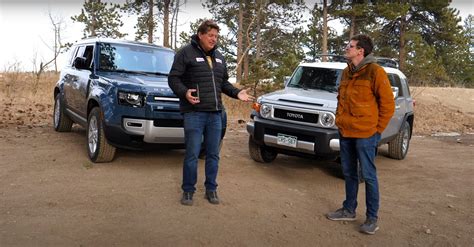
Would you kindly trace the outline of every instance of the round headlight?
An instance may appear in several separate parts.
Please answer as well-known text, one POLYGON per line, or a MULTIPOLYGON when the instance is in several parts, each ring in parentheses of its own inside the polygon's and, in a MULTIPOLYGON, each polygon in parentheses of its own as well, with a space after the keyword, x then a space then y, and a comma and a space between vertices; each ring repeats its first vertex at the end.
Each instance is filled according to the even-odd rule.
POLYGON ((260 115, 265 118, 269 118, 271 115, 271 106, 269 105, 264 104, 262 105, 261 106, 260 111, 260 115))
POLYGON ((334 126, 335 122, 335 117, 333 113, 327 112, 326 113, 322 113, 320 119, 321 124, 323 127, 327 127, 329 128, 334 126))

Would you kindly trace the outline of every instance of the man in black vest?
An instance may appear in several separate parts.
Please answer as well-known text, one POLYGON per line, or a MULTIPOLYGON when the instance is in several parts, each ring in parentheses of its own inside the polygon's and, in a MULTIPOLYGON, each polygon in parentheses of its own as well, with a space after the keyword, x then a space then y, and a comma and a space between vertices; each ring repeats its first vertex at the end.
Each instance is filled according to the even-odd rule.
POLYGON ((180 99, 180 110, 184 118, 184 125, 186 149, 183 165, 183 178, 182 187, 183 193, 181 201, 182 205, 192 205, 197 179, 197 170, 198 158, 203 135, 206 150, 205 171, 206 176, 205 185, 206 191, 205 195, 211 204, 219 204, 219 199, 217 195, 217 184, 216 179, 218 170, 219 154, 219 148, 222 126, 222 104, 221 93, 243 101, 252 101, 253 97, 247 94, 246 90, 236 89, 228 80, 227 67, 223 55, 216 49, 219 32, 218 24, 210 20, 206 20, 198 27, 198 33, 191 37, 191 43, 179 50, 175 56, 174 62, 169 75, 169 86, 180 99))

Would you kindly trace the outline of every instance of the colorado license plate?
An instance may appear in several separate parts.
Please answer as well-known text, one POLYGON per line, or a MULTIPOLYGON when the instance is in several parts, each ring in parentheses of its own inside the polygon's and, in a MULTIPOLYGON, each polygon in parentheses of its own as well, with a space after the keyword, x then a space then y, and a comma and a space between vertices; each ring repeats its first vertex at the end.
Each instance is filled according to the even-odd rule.
POLYGON ((280 145, 287 146, 291 147, 296 148, 297 144, 297 137, 295 136, 287 135, 278 133, 277 138, 277 144, 280 145))

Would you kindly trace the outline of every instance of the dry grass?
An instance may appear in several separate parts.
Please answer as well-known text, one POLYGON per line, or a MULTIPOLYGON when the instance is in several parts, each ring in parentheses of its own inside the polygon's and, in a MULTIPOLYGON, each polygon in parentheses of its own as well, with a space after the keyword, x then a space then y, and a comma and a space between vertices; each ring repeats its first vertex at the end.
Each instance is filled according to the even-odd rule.
MULTIPOLYGON (((34 92, 34 76, 32 73, 16 72, 11 72, 7 73, 0 73, 0 96, 4 99, 16 103, 41 103, 52 104, 53 102, 52 94, 54 86, 59 78, 59 73, 51 72, 47 72, 41 76, 36 94, 34 92)), ((252 103, 239 101, 223 95, 223 100, 230 120, 248 120, 251 111, 252 103)))
POLYGON ((38 103, 51 104, 53 103, 52 94, 54 86, 59 77, 59 73, 51 72, 45 72, 40 78, 38 85, 35 85, 34 75, 30 73, 12 71, 7 73, 0 73, 0 96, 4 99, 14 103, 38 103), (38 90, 34 90, 36 86, 38 90))
POLYGON ((223 103, 225 107, 228 116, 229 122, 242 120, 247 121, 250 119, 250 114, 252 110, 252 103, 250 102, 244 102, 225 96, 223 96, 223 103))
MULTIPOLYGON (((449 132, 470 133, 474 132, 474 89, 458 88, 441 88, 419 87, 411 87, 411 93, 416 101, 414 135, 429 135, 439 132, 449 132)), ((38 89, 36 95, 34 92, 34 75, 31 73, 25 73, 12 71, 7 73, 0 73, 0 110, 3 114, 0 120, 0 126, 7 125, 25 125, 30 126, 50 124, 52 116, 52 111, 53 99, 52 94, 53 88, 59 76, 59 73, 47 72, 42 75, 38 84, 38 89)), ((223 102, 228 114, 228 122, 231 128, 243 128, 245 122, 249 120, 251 111, 252 103, 248 102, 242 102, 223 95, 223 102)))

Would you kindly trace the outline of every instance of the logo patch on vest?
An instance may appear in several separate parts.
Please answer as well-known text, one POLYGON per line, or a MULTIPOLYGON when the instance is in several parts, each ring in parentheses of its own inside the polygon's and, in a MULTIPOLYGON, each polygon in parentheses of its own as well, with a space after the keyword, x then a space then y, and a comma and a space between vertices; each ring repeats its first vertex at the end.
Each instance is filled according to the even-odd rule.
POLYGON ((219 63, 223 64, 222 63, 222 60, 217 58, 216 57, 216 62, 219 63))
POLYGON ((196 58, 196 62, 203 62, 206 60, 202 59, 204 58, 198 57, 196 58))

